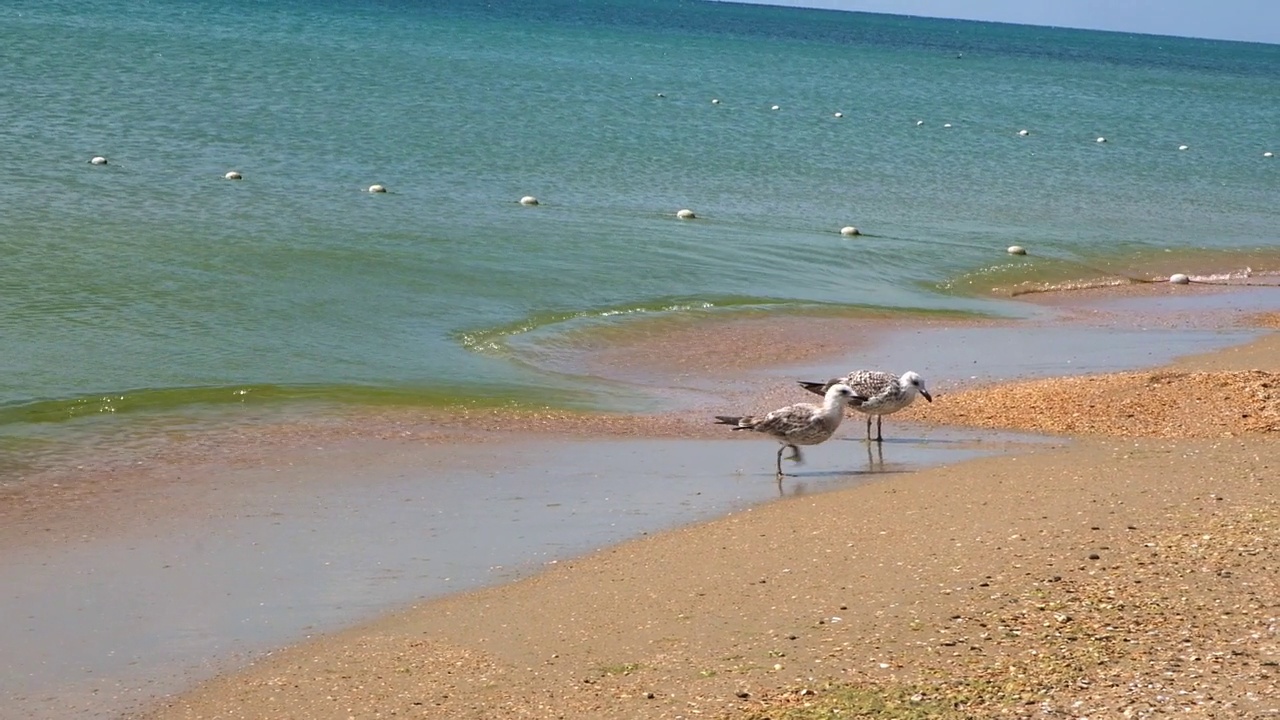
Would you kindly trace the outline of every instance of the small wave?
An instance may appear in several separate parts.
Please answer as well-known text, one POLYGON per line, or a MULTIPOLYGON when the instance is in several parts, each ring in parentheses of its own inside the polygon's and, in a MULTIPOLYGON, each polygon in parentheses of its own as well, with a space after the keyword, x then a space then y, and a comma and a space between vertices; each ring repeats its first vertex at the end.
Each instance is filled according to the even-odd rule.
POLYGON ((1015 287, 1008 292, 1013 297, 1032 294, 1077 291, 1113 287, 1156 281, 1152 280, 1142 280, 1125 277, 1102 278, 1059 282, 1033 283, 1029 282, 1015 287))
POLYGON ((1252 268, 1247 267, 1239 271, 1202 274, 1192 274, 1188 275, 1189 280, 1196 283, 1253 286, 1280 286, 1280 271, 1256 271, 1252 268))
POLYGON ((1180 250, 1142 248, 1107 256, 1084 258, 1056 256, 1051 249, 1040 254, 991 264, 981 268, 970 270, 936 285, 936 289, 945 292, 1013 297, 1029 294, 1084 290, 1131 285, 1166 283, 1174 274, 1185 274, 1192 283, 1249 286, 1277 286, 1276 278, 1280 278, 1280 254, 1273 250, 1226 251, 1202 249, 1180 250))
MULTIPOLYGON (((1128 276, 1121 276, 1056 282, 1027 283, 1014 287, 1009 294, 1014 297, 1031 294, 1076 291, 1141 284, 1159 284, 1169 282, 1169 276, 1156 276, 1148 279, 1128 276)), ((1276 287, 1280 287, 1280 272, 1255 273, 1250 267, 1240 270, 1187 275, 1188 279, 1191 283, 1210 285, 1276 287), (1260 278, 1271 281, 1256 282, 1260 278)))
POLYGON ((455 340, 464 348, 477 353, 510 357, 514 354, 508 345, 511 338, 559 326, 576 327, 593 322, 622 317, 695 313, 729 309, 767 308, 782 305, 794 305, 795 301, 783 300, 772 298, 734 297, 723 297, 708 299, 664 299, 652 303, 611 307, 598 309, 540 314, 502 325, 454 333, 455 340))
POLYGON ((41 423, 58 422, 96 416, 122 413, 166 410, 189 405, 210 405, 243 404, 262 395, 270 395, 274 389, 269 386, 227 386, 223 387, 159 388, 141 388, 109 393, 62 398, 44 398, 12 403, 0 408, 0 425, 11 423, 41 423))
POLYGON ((365 414, 410 410, 413 418, 423 411, 467 412, 488 409, 599 409, 603 399, 590 389, 559 383, 520 384, 509 379, 489 379, 485 382, 441 383, 425 386, 300 385, 294 386, 268 385, 140 389, 75 397, 35 399, 0 406, 0 486, 45 472, 67 472, 79 467, 122 468, 149 461, 179 446, 197 450, 230 443, 229 449, 216 451, 219 457, 227 456, 243 446, 259 442, 266 431, 310 432, 309 428, 337 427, 342 438, 362 433, 365 424, 343 425, 365 414))
POLYGON ((1192 280, 1205 282, 1228 281, 1247 279, 1251 278, 1254 274, 1251 267, 1246 267, 1242 270, 1233 272, 1217 273, 1212 273, 1205 275, 1194 275, 1190 276, 1192 280))
POLYGON ((512 382, 495 382, 491 380, 429 385, 336 385, 320 384, 278 385, 270 384, 131 389, 124 391, 73 397, 32 399, 0 406, 0 428, 84 421, 121 415, 175 418, 179 416, 199 417, 203 413, 249 409, 269 411, 305 407, 377 407, 400 406, 445 407, 461 405, 476 406, 552 405, 558 399, 570 404, 583 401, 585 394, 575 394, 571 388, 533 387, 512 382))

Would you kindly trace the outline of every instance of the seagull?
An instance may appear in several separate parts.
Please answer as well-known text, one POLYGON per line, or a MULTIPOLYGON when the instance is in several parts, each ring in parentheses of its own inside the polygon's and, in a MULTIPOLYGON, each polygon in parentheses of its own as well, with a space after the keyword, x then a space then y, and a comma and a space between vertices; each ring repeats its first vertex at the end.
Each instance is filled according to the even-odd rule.
POLYGON ((924 380, 915 371, 909 371, 899 377, 887 372, 868 370, 856 370, 841 378, 834 378, 824 383, 820 382, 799 381, 801 386, 813 393, 825 395, 831 387, 842 384, 851 388, 857 396, 865 398, 862 402, 848 404, 867 415, 867 439, 882 443, 881 424, 883 415, 892 414, 909 406, 918 394, 931 403, 932 397, 926 388, 924 380), (876 438, 871 438, 871 425, 872 415, 876 420, 876 438))
POLYGON ((734 430, 751 430, 769 435, 782 443, 777 455, 777 478, 780 484, 784 475, 781 464, 784 450, 791 448, 792 454, 787 458, 799 463, 803 462, 798 445, 814 445, 824 442, 832 436, 842 421, 846 405, 857 407, 867 400, 859 396, 846 384, 835 383, 823 390, 825 400, 821 406, 809 403, 800 403, 777 409, 762 416, 716 416, 717 423, 731 425, 734 430))

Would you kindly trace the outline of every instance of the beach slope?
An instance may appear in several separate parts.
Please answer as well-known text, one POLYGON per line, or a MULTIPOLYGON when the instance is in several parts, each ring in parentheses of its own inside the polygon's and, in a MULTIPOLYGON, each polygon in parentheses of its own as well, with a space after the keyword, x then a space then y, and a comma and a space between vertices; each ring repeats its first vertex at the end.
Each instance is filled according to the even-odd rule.
MULTIPOLYGON (((1280 370, 1280 343, 1273 335, 1240 349, 1183 361, 1150 377, 1092 380, 1203 398, 1159 423, 1136 423, 1133 408, 1100 400, 1082 408, 1056 385, 1041 387, 1039 411, 1026 417, 1089 415, 1091 427, 1117 427, 1058 445, 896 476, 851 490, 797 497, 594 553, 511 584, 433 601, 343 632, 286 649, 165 703, 147 718, 554 717, 558 718, 821 717, 1146 717, 1170 712, 1189 717, 1252 718, 1280 714, 1280 511, 1275 492, 1280 453, 1273 431, 1270 374, 1280 370), (1234 414, 1212 405, 1217 386, 1248 391, 1220 399, 1234 414)), ((936 404, 939 419, 959 422, 968 401, 961 392, 936 404)), ((1033 427, 1015 415, 983 424, 1070 431, 1073 426, 1033 427)), ((1025 402, 1036 390, 1012 385, 1025 402)))

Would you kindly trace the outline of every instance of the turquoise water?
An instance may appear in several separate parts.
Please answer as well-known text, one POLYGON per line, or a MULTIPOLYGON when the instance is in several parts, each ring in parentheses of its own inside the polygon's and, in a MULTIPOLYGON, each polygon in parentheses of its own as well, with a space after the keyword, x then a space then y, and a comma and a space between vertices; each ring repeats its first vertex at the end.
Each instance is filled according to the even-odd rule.
POLYGON ((985 295, 987 277, 1092 276, 1101 265, 1138 273, 1167 250, 1217 257, 1230 270, 1274 250, 1280 225, 1280 161, 1262 153, 1280 150, 1280 46, 675 0, 494 3, 392 0, 366 3, 284 1, 199 3, 15 0, 0 9, 1 106, 7 109, 0 127, 0 234, 5 310, 0 316, 0 434, 11 444, 89 416, 126 416, 248 403, 285 408, 321 401, 351 405, 511 401, 594 406, 604 402, 590 381, 540 368, 527 340, 654 313, 683 314, 846 306, 1017 314, 1010 301, 985 295), (1031 248, 1028 260, 1007 257, 1011 243, 1031 248), (842 238, 843 225, 858 225, 868 237, 842 238), (700 219, 673 218, 685 206, 700 219))

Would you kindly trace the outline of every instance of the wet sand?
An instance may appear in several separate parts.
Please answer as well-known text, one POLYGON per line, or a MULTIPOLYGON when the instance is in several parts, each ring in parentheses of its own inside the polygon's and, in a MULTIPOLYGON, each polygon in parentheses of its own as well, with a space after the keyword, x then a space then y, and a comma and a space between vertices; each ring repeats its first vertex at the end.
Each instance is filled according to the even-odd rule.
MULTIPOLYGON (((856 364, 902 367, 901 352, 925 359, 940 401, 887 421, 882 462, 859 441, 841 440, 813 450, 800 478, 783 484, 786 502, 759 505, 777 494, 769 471, 773 449, 766 442, 654 439, 710 436, 699 415, 601 418, 562 413, 501 414, 486 411, 440 418, 384 418, 377 442, 333 433, 324 449, 300 448, 229 471, 216 463, 195 470, 138 509, 138 494, 118 489, 120 505, 144 519, 121 527, 100 490, 84 494, 100 512, 88 531, 33 508, 5 536, 5 577, 15 582, 6 618, 39 608, 43 625, 11 628, 9 680, 34 677, 9 705, 24 717, 113 716, 253 657, 248 674, 232 673, 155 711, 157 717, 533 716, 664 717, 758 709, 761 702, 811 701, 827 682, 928 683, 948 674, 949 607, 961 618, 992 618, 1041 592, 1044 577, 1011 571, 1096 546, 1136 548, 1109 517, 1106 536, 1080 532, 1080 517, 1128 516, 1157 541, 1191 520, 1255 527, 1231 514, 1170 510, 1230 478, 1232 512, 1266 508, 1265 470, 1274 459, 1263 428, 1244 428, 1233 445, 1176 433, 1135 450, 1112 439, 1027 441, 935 426, 982 382, 1063 372, 1062 348, 1079 354, 1068 370, 1090 372, 1163 364, 1186 351, 1235 344, 1259 333, 1249 321, 1214 331, 1141 307, 1151 328, 998 326, 967 323, 897 329, 862 347, 856 364), (428 605, 261 658, 258 651, 331 630, 418 598, 516 579, 553 561, 550 572, 428 605), (594 548, 727 513, 729 517, 575 559, 594 548), (997 577, 1005 603, 978 602, 997 577), (1117 457, 1124 460, 1123 493, 1114 484, 1117 457), (1010 355, 1037 332, 1035 349, 1010 355), (993 451, 1001 458, 954 464, 993 451), (430 509, 471 508, 435 518, 430 509), (48 608, 49 596, 76 599, 48 608)), ((853 359, 806 356, 802 367, 743 366, 748 388, 706 411, 800 400, 786 378, 841 373, 853 359)), ((1230 369, 1230 358, 1273 373, 1276 347, 1264 345, 1190 360, 1185 368, 1230 369)), ((1024 650, 1004 638, 983 644, 980 663, 951 661, 982 674, 1024 650)), ((1197 315, 1255 317, 1269 301, 1256 296, 1197 315)), ((1097 567, 1086 560, 1050 590, 1094 584, 1097 567)), ((699 371, 647 364, 646 383, 683 372, 702 393, 699 371)), ((1261 659, 1249 681, 1271 693, 1261 659)), ((1248 580, 1260 588, 1275 580, 1265 575, 1248 580)), ((767 342, 762 325, 749 331, 767 342)))

